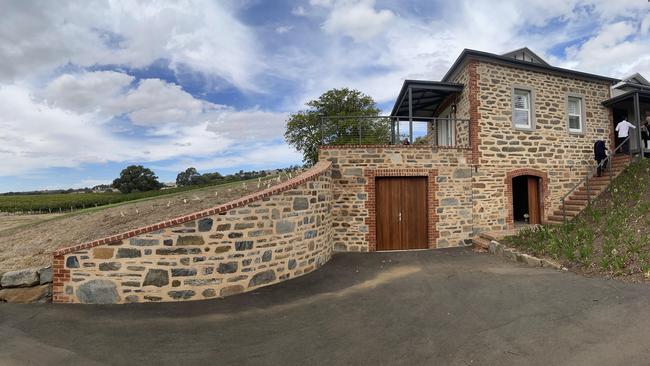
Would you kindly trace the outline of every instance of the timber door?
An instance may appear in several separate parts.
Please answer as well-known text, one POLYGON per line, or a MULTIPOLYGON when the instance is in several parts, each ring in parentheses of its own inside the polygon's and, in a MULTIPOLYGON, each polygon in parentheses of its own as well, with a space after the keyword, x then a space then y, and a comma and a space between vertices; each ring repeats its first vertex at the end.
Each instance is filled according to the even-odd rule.
POLYGON ((427 181, 427 177, 378 177, 376 181, 376 250, 389 250, 422 249, 428 248, 427 181))
POLYGON ((539 185, 539 178, 534 176, 527 176, 528 207, 529 217, 529 224, 541 224, 540 194, 539 185))

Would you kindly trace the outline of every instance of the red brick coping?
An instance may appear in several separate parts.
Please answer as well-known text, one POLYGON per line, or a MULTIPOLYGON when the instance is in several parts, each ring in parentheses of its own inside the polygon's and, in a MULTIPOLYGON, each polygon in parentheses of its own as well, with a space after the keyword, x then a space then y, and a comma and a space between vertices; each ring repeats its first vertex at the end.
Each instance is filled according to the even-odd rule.
POLYGON ((54 258, 58 257, 81 250, 89 249, 100 245, 112 243, 146 233, 177 225, 194 220, 228 211, 234 208, 240 207, 266 197, 286 191, 318 177, 327 171, 331 165, 331 161, 320 161, 307 171, 298 176, 287 181, 260 191, 209 209, 161 222, 151 225, 97 240, 59 249, 53 252, 54 258))

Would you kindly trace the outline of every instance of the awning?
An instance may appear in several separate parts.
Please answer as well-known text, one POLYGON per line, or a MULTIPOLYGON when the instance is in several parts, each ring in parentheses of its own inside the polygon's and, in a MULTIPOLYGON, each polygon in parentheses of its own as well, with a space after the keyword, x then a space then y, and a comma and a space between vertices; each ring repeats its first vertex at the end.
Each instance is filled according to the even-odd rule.
POLYGON ((409 117, 409 91, 410 89, 412 117, 434 117, 434 113, 438 107, 449 95, 462 92, 464 85, 462 84, 431 81, 412 80, 405 80, 392 111, 391 116, 409 117))
POLYGON ((615 97, 609 99, 601 103, 603 106, 608 107, 625 100, 629 98, 633 98, 635 94, 638 94, 641 99, 645 100, 650 98, 650 91, 644 90, 631 90, 615 97))

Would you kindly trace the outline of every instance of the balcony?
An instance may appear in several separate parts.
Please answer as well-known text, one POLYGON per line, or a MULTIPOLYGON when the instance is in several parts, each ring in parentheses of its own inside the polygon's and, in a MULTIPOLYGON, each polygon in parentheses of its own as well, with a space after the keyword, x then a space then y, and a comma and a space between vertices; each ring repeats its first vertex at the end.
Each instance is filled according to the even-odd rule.
POLYGON ((381 116, 322 116, 319 133, 321 146, 354 145, 429 145, 433 147, 467 149, 471 149, 470 132, 470 120, 466 119, 427 117, 381 116))

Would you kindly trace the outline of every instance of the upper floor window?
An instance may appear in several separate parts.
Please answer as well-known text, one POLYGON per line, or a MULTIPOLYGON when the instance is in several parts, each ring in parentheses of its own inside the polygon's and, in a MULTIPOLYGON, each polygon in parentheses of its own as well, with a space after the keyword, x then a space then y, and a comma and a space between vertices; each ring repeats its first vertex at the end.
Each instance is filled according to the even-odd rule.
POLYGON ((514 128, 533 129, 532 117, 531 99, 531 91, 523 89, 515 88, 513 92, 513 113, 512 118, 514 128))
POLYGON ((576 133, 583 133, 583 102, 582 98, 575 96, 568 96, 567 103, 567 121, 569 132, 576 133))

